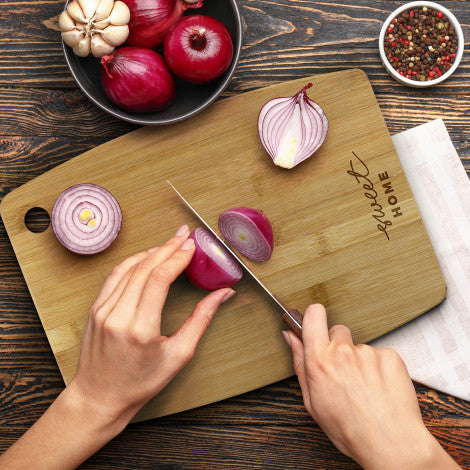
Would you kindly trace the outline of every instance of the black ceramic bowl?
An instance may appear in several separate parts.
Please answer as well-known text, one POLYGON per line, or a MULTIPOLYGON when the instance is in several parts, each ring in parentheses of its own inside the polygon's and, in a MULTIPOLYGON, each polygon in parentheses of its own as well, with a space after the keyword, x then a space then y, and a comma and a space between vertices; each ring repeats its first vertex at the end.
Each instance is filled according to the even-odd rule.
POLYGON ((100 75, 100 61, 91 55, 86 58, 81 58, 75 55, 70 47, 62 43, 66 61, 71 72, 78 85, 87 97, 99 107, 113 116, 132 123, 146 125, 161 125, 174 123, 183 120, 196 114, 214 102, 226 87, 233 74, 239 59, 242 43, 242 23, 240 13, 235 0, 206 0, 201 8, 193 10, 189 9, 187 14, 203 14, 211 16, 222 22, 228 29, 232 37, 234 45, 234 57, 228 70, 219 78, 207 84, 201 85, 196 85, 188 83, 176 78, 177 93, 174 103, 166 109, 158 112, 150 113, 133 113, 122 110, 109 100, 102 87, 100 75))

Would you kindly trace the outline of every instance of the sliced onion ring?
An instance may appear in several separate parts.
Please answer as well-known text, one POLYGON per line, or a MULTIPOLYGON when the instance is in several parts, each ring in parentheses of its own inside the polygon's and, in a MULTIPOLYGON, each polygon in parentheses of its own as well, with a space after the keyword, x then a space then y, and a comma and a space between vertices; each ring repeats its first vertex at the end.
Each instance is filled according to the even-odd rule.
POLYGON ((51 221, 53 232, 61 244, 74 253, 88 255, 99 253, 109 247, 119 234, 122 222, 122 212, 117 200, 105 189, 98 185, 85 183, 72 186, 66 189, 56 200, 52 210, 51 221))
POLYGON ((196 228, 189 236, 194 240, 196 248, 194 255, 189 265, 185 271, 187 278, 198 287, 207 290, 214 290, 232 286, 241 279, 243 274, 241 266, 237 261, 215 237, 210 231, 204 228, 196 228))
POLYGON ((220 230, 229 243, 245 256, 253 261, 262 262, 267 261, 272 255, 274 244, 273 230, 270 221, 262 211, 247 207, 237 207, 224 212, 219 216, 218 225, 220 230))
POLYGON ((326 137, 328 129, 328 120, 323 109, 306 95, 306 90, 313 85, 309 83, 292 97, 284 98, 275 98, 267 102, 261 110, 258 119, 258 131, 262 145, 270 156, 275 164, 289 170, 311 156, 323 143, 326 137))

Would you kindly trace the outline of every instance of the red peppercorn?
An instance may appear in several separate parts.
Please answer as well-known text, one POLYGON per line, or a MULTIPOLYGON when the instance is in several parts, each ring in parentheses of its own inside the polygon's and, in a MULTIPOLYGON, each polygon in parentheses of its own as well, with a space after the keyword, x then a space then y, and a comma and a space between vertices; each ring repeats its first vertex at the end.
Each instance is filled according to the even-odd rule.
POLYGON ((405 40, 404 43, 404 45, 409 45, 409 41, 407 40, 405 40))
POLYGON ((444 39, 443 37, 441 40, 442 43, 445 43, 446 41, 445 37, 444 39))
POLYGON ((395 19, 393 19, 392 22, 394 24, 398 21, 395 19))
POLYGON ((397 44, 395 40, 394 43, 393 41, 391 45, 393 46, 391 47, 396 47, 397 44))
POLYGON ((446 61, 450 61, 450 57, 448 54, 445 58, 446 61))
POLYGON ((443 13, 442 12, 438 12, 438 17, 441 18, 443 17, 443 13))
POLYGON ((394 28, 390 27, 387 29, 388 33, 393 33, 393 29, 394 28))
POLYGON ((410 30, 412 29, 412 26, 411 25, 407 25, 407 29, 410 30))
POLYGON ((441 71, 440 70, 438 66, 436 66, 434 70, 437 72, 441 71))
POLYGON ((413 10, 411 10, 409 14, 411 16, 409 17, 414 17, 415 14, 413 10))
POLYGON ((430 70, 429 75, 431 78, 434 76, 434 72, 432 71, 431 72, 430 70))
POLYGON ((456 58, 456 53, 452 53, 452 57, 455 58, 456 58))

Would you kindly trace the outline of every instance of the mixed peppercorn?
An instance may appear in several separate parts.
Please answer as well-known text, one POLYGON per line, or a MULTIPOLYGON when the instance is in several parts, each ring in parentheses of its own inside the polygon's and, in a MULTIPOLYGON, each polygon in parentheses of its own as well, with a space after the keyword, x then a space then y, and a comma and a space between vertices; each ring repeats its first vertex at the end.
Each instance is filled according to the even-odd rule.
POLYGON ((453 27, 446 16, 442 12, 426 7, 411 9, 402 13, 398 17, 394 18, 388 27, 384 40, 384 47, 387 58, 395 70, 401 75, 409 79, 419 81, 426 81, 435 79, 446 73, 455 61, 457 49, 457 36, 453 27))

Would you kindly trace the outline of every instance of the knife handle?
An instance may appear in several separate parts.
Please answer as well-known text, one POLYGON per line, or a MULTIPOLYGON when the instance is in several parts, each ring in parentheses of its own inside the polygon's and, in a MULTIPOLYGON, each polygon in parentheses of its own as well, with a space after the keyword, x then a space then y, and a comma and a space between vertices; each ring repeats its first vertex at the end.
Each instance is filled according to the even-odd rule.
POLYGON ((301 339, 302 339, 302 325, 303 317, 301 313, 296 309, 289 309, 288 311, 289 313, 294 319, 298 324, 298 326, 287 313, 284 313, 283 318, 284 321, 295 334, 301 339))

